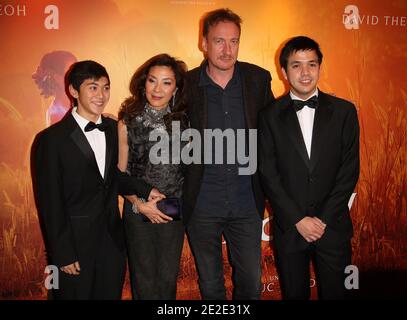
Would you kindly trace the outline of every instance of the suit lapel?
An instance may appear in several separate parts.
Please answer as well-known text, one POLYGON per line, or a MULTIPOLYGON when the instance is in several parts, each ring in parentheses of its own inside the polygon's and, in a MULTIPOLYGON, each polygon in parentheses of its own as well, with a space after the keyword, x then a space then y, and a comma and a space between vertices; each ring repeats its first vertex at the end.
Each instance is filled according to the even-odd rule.
POLYGON ((72 122, 71 127, 72 125, 72 131, 70 135, 70 136, 73 141, 78 147, 84 156, 91 167, 98 172, 100 177, 103 179, 98 168, 95 156, 93 151, 90 145, 81 129, 72 115, 66 119, 71 122, 72 122))
POLYGON ((325 131, 329 126, 329 123, 331 119, 333 110, 332 111, 332 106, 326 94, 320 91, 319 90, 318 99, 318 106, 315 113, 314 124, 313 129, 312 140, 311 151, 310 172, 314 169, 323 150, 323 147, 326 136, 325 131))
POLYGON ((192 101, 189 106, 194 107, 190 109, 190 119, 194 118, 195 120, 194 122, 197 130, 198 129, 201 133, 203 137, 203 129, 207 128, 208 116, 207 103, 207 99, 204 86, 199 86, 200 78, 200 73, 203 67, 205 69, 205 64, 203 63, 200 68, 196 70, 195 74, 190 79, 192 89, 192 101))
MULTIPOLYGON (((116 134, 112 131, 115 130, 114 126, 107 126, 107 130, 105 131, 106 143, 105 164, 105 168, 104 175, 106 182, 110 176, 111 172, 110 167, 112 163, 114 148, 116 148, 115 140, 116 134)), ((102 115, 102 121, 104 122, 106 121, 102 115)))
POLYGON ((280 118, 290 138, 301 157, 308 168, 310 168, 310 160, 307 152, 306 147, 299 123, 298 118, 294 109, 291 104, 291 99, 289 95, 285 95, 281 100, 280 105, 281 109, 280 114, 280 118))
POLYGON ((205 92, 204 87, 198 87, 196 100, 198 103, 196 104, 197 108, 195 111, 196 111, 196 116, 198 117, 200 126, 199 130, 201 131, 201 134, 203 134, 203 129, 208 127, 208 116, 207 101, 207 97, 205 92))
POLYGON ((257 112, 257 108, 251 104, 254 102, 252 91, 252 86, 253 86, 251 77, 249 72, 247 72, 244 65, 239 64, 239 68, 241 73, 242 90, 243 98, 243 104, 244 112, 246 120, 246 127, 249 129, 256 128, 256 124, 254 123, 254 119, 255 115, 253 113, 257 112))

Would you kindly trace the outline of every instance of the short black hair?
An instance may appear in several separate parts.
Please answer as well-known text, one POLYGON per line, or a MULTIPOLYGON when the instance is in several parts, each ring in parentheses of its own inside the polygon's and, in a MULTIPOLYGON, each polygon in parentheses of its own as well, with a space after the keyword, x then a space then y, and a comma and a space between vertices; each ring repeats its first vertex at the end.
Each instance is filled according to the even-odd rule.
POLYGON ((202 29, 203 38, 207 36, 209 31, 209 27, 214 26, 220 22, 225 22, 225 21, 234 23, 238 28, 240 34, 241 30, 241 26, 242 20, 236 13, 227 8, 223 8, 219 9, 208 12, 203 16, 202 21, 203 26, 202 29))
POLYGON ((72 85, 73 88, 79 92, 80 86, 85 80, 90 79, 98 80, 102 77, 106 77, 110 84, 110 79, 105 67, 98 63, 94 61, 90 60, 86 60, 84 61, 80 61, 75 63, 71 66, 67 72, 66 78, 67 86, 72 85))
POLYGON ((287 72, 287 67, 288 59, 292 53, 299 51, 306 50, 314 50, 318 56, 318 60, 319 64, 322 64, 323 55, 321 51, 318 43, 314 40, 308 37, 304 36, 297 36, 288 40, 284 46, 280 54, 279 61, 281 67, 287 72))

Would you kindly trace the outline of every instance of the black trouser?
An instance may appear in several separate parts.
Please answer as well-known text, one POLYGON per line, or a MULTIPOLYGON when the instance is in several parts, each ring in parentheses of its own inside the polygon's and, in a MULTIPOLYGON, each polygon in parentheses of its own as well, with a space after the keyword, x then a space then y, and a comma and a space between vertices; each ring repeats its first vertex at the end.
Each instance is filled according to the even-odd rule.
POLYGON ((121 299, 125 273, 125 250, 120 251, 115 244, 108 233, 106 231, 99 240, 98 247, 91 257, 85 255, 79 258, 80 270, 80 275, 70 275, 59 270, 59 278, 60 288, 53 291, 53 298, 59 300, 87 300, 91 299, 100 300, 116 300, 121 299))
POLYGON ((306 300, 310 298, 310 262, 313 262, 318 292, 318 299, 329 300, 345 299, 347 296, 347 291, 345 287, 345 279, 347 275, 345 272, 345 267, 351 264, 351 245, 349 240, 341 246, 333 248, 323 248, 310 244, 306 249, 299 252, 291 253, 285 252, 276 248, 275 252, 276 264, 282 291, 282 295, 283 299, 292 300, 306 300))
POLYGON ((246 217, 230 217, 226 218, 197 215, 193 216, 187 227, 190 245, 194 255, 197 268, 199 275, 199 283, 202 299, 213 299, 222 300, 226 299, 226 291, 224 281, 224 266, 222 252, 222 233, 227 241, 233 272, 234 292, 233 299, 259 299, 261 292, 261 243, 262 221, 258 214, 254 213, 246 217))
POLYGON ((125 209, 124 219, 126 238, 128 253, 130 277, 133 299, 152 300, 172 300, 176 299, 177 280, 182 249, 184 238, 184 227, 181 221, 174 221, 163 224, 156 224, 142 221, 142 215, 137 215, 125 209))

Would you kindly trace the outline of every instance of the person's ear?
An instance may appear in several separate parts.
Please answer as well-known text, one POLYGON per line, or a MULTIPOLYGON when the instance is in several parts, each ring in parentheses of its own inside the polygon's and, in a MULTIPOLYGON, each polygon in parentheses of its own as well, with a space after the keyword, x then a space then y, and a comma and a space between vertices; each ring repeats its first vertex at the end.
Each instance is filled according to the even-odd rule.
POLYGON ((207 53, 207 39, 204 35, 202 39, 202 48, 205 53, 207 53))
POLYGON ((288 82, 288 80, 287 74, 284 68, 282 66, 281 70, 284 77, 288 82))
POLYGON ((79 96, 79 94, 77 90, 70 84, 68 88, 70 94, 73 98, 77 99, 79 96))

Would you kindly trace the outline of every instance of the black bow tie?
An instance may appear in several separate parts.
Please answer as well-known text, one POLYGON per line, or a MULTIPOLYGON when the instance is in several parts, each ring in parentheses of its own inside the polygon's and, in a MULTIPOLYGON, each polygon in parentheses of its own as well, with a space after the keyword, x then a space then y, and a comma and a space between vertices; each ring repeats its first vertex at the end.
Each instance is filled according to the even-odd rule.
POLYGON ((94 122, 90 122, 84 127, 85 132, 87 132, 91 131, 95 129, 98 129, 103 132, 104 131, 105 131, 107 127, 105 123, 95 124, 94 122))
POLYGON ((299 100, 293 100, 293 105, 296 112, 301 110, 305 107, 304 106, 315 109, 317 107, 318 101, 318 100, 317 96, 314 96, 305 101, 299 100))

